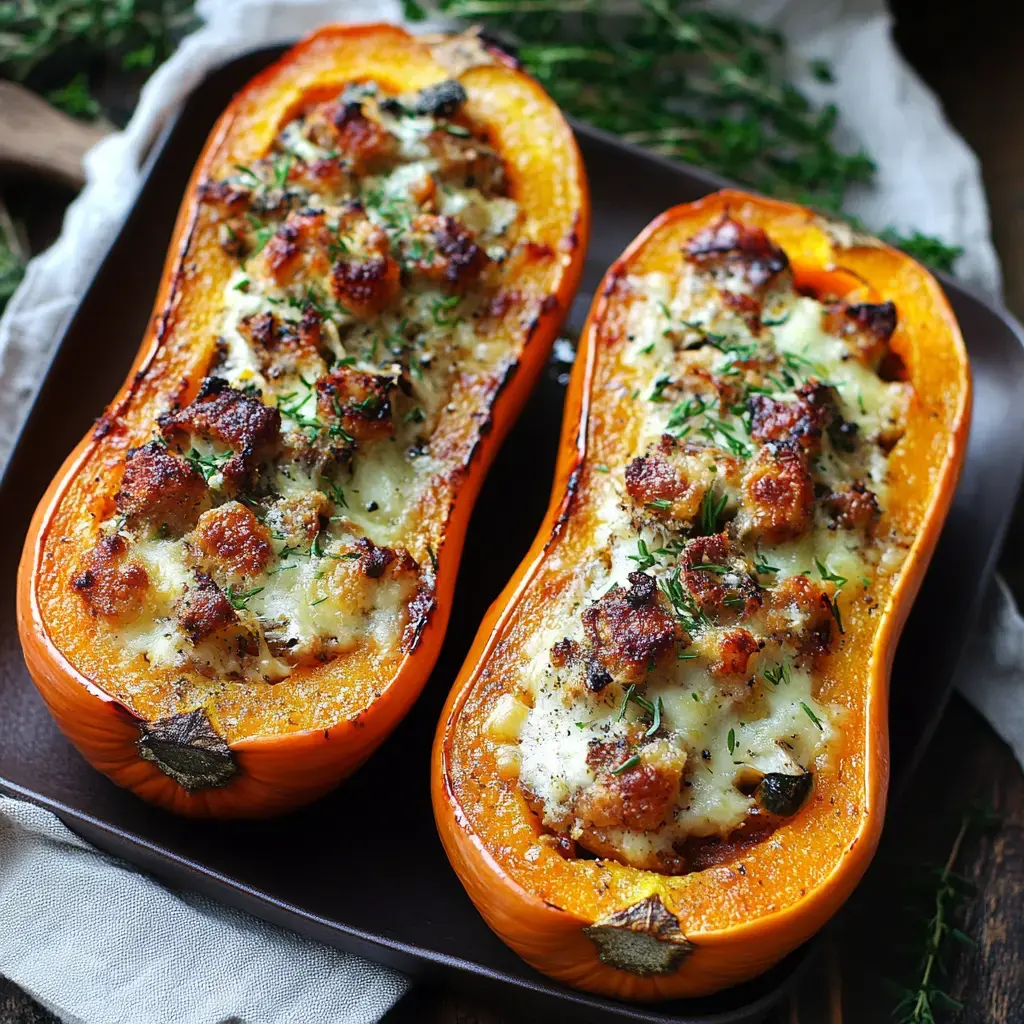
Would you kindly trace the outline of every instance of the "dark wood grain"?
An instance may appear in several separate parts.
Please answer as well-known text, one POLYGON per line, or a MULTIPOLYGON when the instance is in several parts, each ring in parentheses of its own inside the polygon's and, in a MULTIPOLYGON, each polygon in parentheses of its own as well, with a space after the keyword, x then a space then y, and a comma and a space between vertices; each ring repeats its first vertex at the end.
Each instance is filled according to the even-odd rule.
POLYGON ((0 977, 0 1021, 4 1024, 58 1024, 57 1019, 6 978, 0 977))
POLYGON ((966 1003, 963 1021, 972 1024, 1016 1024, 1024 1019, 1024 784, 1021 773, 1007 747, 991 738, 986 726, 975 721, 969 731, 976 741, 970 770, 989 799, 1001 823, 996 830, 975 843, 963 872, 977 884, 979 895, 970 907, 963 927, 978 942, 971 956, 962 958, 954 976, 952 990, 966 1003))

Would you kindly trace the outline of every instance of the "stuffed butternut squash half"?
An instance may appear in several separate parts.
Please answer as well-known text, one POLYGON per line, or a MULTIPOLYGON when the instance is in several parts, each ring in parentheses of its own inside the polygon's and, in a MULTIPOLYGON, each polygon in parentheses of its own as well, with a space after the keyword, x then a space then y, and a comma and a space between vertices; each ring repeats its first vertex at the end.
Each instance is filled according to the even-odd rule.
POLYGON ((560 981, 607 996, 652 1000, 709 993, 761 973, 814 933, 849 895, 872 855, 881 829, 887 781, 887 687, 894 646, 948 510, 965 448, 970 402, 969 370, 958 327, 935 280, 907 256, 872 240, 845 237, 800 207, 730 191, 664 213, 636 240, 608 273, 590 312, 569 389, 561 452, 550 511, 530 554, 487 617, 444 712, 435 744, 432 791, 440 834, 454 868, 490 927, 531 964, 560 981))
POLYGON ((183 202, 151 323, 131 375, 102 418, 67 461, 39 506, 25 545, 19 580, 20 629, 28 667, 59 725, 93 765, 149 801, 191 816, 250 816, 280 812, 326 792, 368 756, 408 710, 433 668, 446 625, 467 520, 487 467, 539 372, 579 278, 588 230, 588 200, 582 164, 570 129, 546 94, 504 54, 472 35, 416 39, 394 26, 328 27, 304 41, 238 95, 213 130, 183 202))

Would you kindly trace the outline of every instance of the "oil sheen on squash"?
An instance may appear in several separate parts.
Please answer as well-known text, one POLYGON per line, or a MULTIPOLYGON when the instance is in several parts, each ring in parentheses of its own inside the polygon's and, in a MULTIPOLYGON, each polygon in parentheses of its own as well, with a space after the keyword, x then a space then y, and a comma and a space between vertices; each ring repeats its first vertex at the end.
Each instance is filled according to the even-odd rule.
MULTIPOLYGON (((369 661, 386 662, 412 650, 434 599, 436 556, 425 521, 438 516, 439 482, 462 452, 466 399, 515 364, 517 338, 503 326, 511 308, 526 322, 539 312, 505 279, 527 264, 555 260, 549 247, 532 243, 502 158, 464 109, 467 94, 456 79, 403 94, 363 79, 315 96, 291 113, 263 155, 199 184, 202 216, 214 224, 222 252, 233 263, 214 318, 202 327, 215 339, 197 390, 168 398, 144 442, 127 451, 115 503, 70 584, 97 622, 95 640, 147 665, 147 700, 154 673, 165 680, 156 705, 161 714, 183 714, 221 694, 215 713, 222 731, 246 731, 233 709, 245 698, 229 688, 275 684, 359 648, 369 661)), ((303 696, 309 721, 333 720, 314 684, 303 696)))
POLYGON ((852 606, 871 607, 873 587, 891 585, 911 541, 886 514, 891 455, 898 447, 914 392, 889 344, 900 310, 888 302, 857 302, 796 289, 786 253, 762 230, 725 215, 686 241, 673 273, 626 274, 614 281, 614 299, 626 309, 616 371, 602 382, 629 411, 618 423, 620 456, 607 464, 591 464, 587 485, 594 512, 587 555, 552 567, 560 583, 515 668, 515 685, 498 699, 485 725, 506 778, 513 778, 545 831, 600 857, 665 874, 681 874, 713 862, 713 842, 734 835, 762 836, 798 810, 844 729, 842 710, 820 696, 822 666, 842 642, 852 606))

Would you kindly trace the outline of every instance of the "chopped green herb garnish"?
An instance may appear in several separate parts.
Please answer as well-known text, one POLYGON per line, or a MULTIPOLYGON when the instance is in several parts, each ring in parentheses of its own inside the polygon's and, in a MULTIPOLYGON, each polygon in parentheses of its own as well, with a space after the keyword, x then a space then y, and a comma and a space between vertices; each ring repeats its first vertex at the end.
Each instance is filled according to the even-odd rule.
POLYGON ((293 157, 291 153, 287 153, 278 163, 275 167, 275 174, 274 183, 276 188, 284 188, 293 162, 293 157))
POLYGON ((838 593, 830 599, 827 599, 830 611, 837 624, 840 634, 845 634, 845 630, 841 615, 841 611, 838 604, 838 593))
POLYGON ((645 541, 640 537, 637 542, 637 546, 638 554, 626 556, 637 563, 637 571, 644 571, 652 567, 656 564, 656 560, 649 550, 645 541))
POLYGON ((713 486, 706 491, 702 500, 701 511, 701 524, 702 532, 706 535, 716 534, 719 530, 719 520, 728 502, 728 494, 723 494, 720 499, 715 499, 713 486))
POLYGON ((832 572, 816 557, 814 560, 822 580, 835 583, 840 587, 848 582, 847 578, 841 576, 832 572))
POLYGON ((237 610, 241 610, 245 609, 249 600, 256 595, 266 589, 262 586, 256 587, 250 590, 241 592, 235 591, 233 584, 227 588, 226 595, 232 607, 237 610))
POLYGON ((671 411, 666 427, 667 432, 672 433, 685 426, 688 420, 704 412, 707 407, 703 399, 699 396, 694 396, 686 401, 678 403, 671 411))
POLYGON ((434 323, 439 326, 452 326, 458 322, 458 318, 449 319, 444 315, 447 311, 455 308, 461 300, 461 296, 455 295, 451 295, 440 299, 435 302, 432 311, 432 315, 434 323))
POLYGON ((652 402, 659 402, 663 401, 663 392, 672 382, 670 377, 664 376, 656 379, 649 396, 648 400, 652 402))
POLYGON ((611 770, 611 774, 616 776, 636 766, 640 763, 641 759, 639 754, 634 754, 615 768, 611 770))
POLYGON ((677 566, 671 577, 661 579, 658 584, 669 600, 677 617, 688 633, 692 633, 697 630, 708 621, 706 616, 683 587, 680 578, 681 569, 677 566))
POLYGON ((333 503, 341 507, 347 508, 348 504, 342 489, 337 483, 329 479, 322 480, 322 491, 331 499, 333 503))
POLYGON ((634 684, 630 684, 625 691, 624 695, 616 721, 620 721, 624 718, 628 704, 636 688, 634 684))
POLYGON ((262 180, 250 167, 236 163, 233 168, 248 181, 256 186, 260 186, 263 184, 262 180))
POLYGON ((662 721, 663 709, 663 703, 662 699, 659 695, 655 701, 653 707, 653 719, 652 724, 645 734, 645 737, 650 738, 660 729, 662 721))
POLYGON ((813 723, 823 732, 823 727, 820 721, 814 712, 804 701, 800 701, 800 706, 813 723))
POLYGON ((206 455, 200 454, 194 446, 184 457, 196 470, 202 474, 207 484, 217 474, 221 471, 226 462, 232 458, 231 451, 206 455))

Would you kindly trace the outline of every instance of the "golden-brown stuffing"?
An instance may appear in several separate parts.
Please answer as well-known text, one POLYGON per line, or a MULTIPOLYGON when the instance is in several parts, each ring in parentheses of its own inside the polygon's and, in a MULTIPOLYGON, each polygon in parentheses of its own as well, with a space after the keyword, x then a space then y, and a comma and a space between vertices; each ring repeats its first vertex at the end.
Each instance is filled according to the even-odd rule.
POLYGON ((392 415, 391 393, 396 386, 395 378, 385 375, 373 375, 345 366, 337 366, 316 381, 317 402, 320 418, 344 432, 342 436, 357 441, 370 440, 391 435, 394 430, 392 415))
POLYGON ((127 518, 130 525, 142 522, 165 528, 172 533, 182 533, 192 528, 209 500, 209 489, 203 475, 184 459, 168 451, 163 444, 153 441, 139 448, 128 450, 125 469, 116 499, 117 510, 127 518))
POLYGON ((138 615, 142 608, 149 582, 145 569, 135 561, 126 558, 129 545, 121 535, 100 538, 88 558, 84 570, 72 580, 72 586, 83 598, 93 614, 116 620, 129 621, 138 615))
POLYGON ((247 483, 259 459, 277 443, 280 431, 280 413, 256 398, 230 387, 223 378, 207 377, 203 381, 197 396, 189 406, 158 416, 158 423, 165 439, 186 445, 193 435, 209 441, 219 442, 231 450, 232 456, 221 468, 224 479, 239 488, 247 483))
POLYGON ((259 521, 251 510, 238 502, 230 502, 204 513, 201 517, 191 539, 198 561, 208 570, 215 569, 228 576, 251 577, 259 575, 265 570, 273 555, 270 530, 259 521))
POLYGON ((798 443, 793 441, 771 441, 761 447, 749 464, 743 480, 743 498, 744 528, 748 534, 768 544, 777 544, 796 539, 810 528, 813 518, 814 496, 806 455, 798 443))
POLYGON ((617 586, 584 610, 582 618, 589 656, 608 674, 607 682, 613 680, 629 683, 641 681, 658 659, 684 638, 684 633, 653 578, 641 571, 629 574, 629 590, 617 586))

